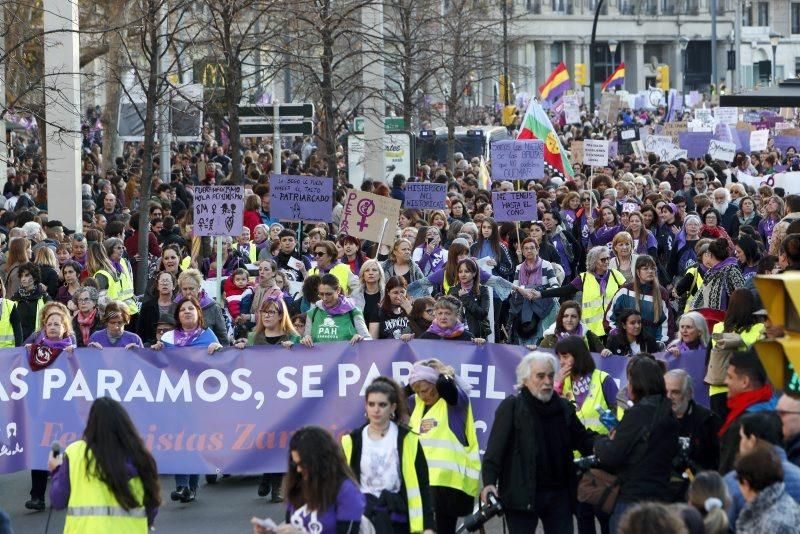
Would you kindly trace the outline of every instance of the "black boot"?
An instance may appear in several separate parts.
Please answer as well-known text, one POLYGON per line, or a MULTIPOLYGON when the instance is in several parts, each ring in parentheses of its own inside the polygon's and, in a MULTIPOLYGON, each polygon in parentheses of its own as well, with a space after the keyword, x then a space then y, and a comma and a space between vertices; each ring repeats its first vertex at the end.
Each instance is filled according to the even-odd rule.
POLYGON ((30 500, 26 501, 25 506, 26 509, 37 511, 44 511, 46 508, 45 500, 36 498, 31 498, 30 500))
POLYGON ((172 501, 178 501, 187 502, 183 500, 183 499, 189 496, 189 488, 185 486, 178 486, 170 495, 172 501))
POLYGON ((284 501, 281 490, 283 477, 282 474, 270 474, 271 480, 271 503, 280 503, 284 501))
POLYGON ((266 473, 263 474, 260 482, 258 488, 257 492, 259 497, 265 497, 269 494, 271 486, 270 483, 270 475, 266 473))

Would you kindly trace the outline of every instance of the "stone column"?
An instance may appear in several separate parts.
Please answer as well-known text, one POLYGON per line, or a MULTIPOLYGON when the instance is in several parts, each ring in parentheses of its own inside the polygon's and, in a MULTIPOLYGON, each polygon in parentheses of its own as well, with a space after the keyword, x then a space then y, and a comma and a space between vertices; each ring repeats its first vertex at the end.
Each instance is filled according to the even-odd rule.
POLYGON ((48 189, 47 198, 49 219, 62 221, 66 228, 82 231, 81 203, 80 189, 81 185, 80 165, 81 161, 81 119, 78 18, 78 3, 70 0, 44 0, 44 72, 47 77, 45 95, 47 130, 47 179, 48 189))

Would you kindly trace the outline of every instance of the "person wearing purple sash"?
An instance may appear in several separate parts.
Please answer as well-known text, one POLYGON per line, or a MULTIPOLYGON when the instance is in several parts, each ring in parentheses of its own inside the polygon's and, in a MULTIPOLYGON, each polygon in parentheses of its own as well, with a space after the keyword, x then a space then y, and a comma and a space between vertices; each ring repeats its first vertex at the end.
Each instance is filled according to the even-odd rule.
POLYGON ((600 214, 602 219, 602 225, 598 226, 590 233, 589 238, 590 243, 594 246, 603 245, 608 245, 616 234, 623 229, 619 222, 619 216, 616 210, 610 206, 605 206, 601 208, 600 214))

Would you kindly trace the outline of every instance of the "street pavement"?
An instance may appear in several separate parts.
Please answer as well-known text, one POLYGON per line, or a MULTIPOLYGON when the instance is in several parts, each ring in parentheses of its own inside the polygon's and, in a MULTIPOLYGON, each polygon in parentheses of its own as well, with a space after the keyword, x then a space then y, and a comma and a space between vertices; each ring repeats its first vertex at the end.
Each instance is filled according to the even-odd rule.
MULTIPOLYGON (((256 492, 260 476, 236 476, 220 479, 217 484, 208 485, 202 476, 196 503, 186 504, 171 502, 169 495, 174 488, 174 478, 165 476, 160 479, 163 503, 156 520, 155 531, 165 533, 220 534, 248 534, 252 532, 249 521, 252 516, 269 517, 279 524, 284 520, 285 504, 270 504, 267 499, 258 497, 256 492)), ((29 498, 30 482, 29 472, 21 472, 0 476, 0 507, 10 515, 15 534, 45 534, 62 533, 65 515, 65 511, 53 511, 48 531, 45 530, 49 511, 41 512, 32 512, 24 508, 24 502, 29 498)), ((493 519, 486 530, 488 534, 499 534, 503 532, 501 521, 493 519)), ((542 532, 540 525, 536 532, 542 532)))

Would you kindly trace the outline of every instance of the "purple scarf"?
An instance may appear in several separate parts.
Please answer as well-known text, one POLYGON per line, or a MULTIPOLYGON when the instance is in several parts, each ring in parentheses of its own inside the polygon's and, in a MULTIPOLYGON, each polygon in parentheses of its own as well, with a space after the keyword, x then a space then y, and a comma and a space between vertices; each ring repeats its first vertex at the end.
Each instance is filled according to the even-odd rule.
POLYGON ((681 354, 682 353, 700 349, 705 349, 700 339, 699 339, 694 343, 695 347, 692 347, 688 344, 683 341, 679 341, 678 348, 681 354))
POLYGON ((520 265, 519 280, 519 285, 526 287, 529 285, 538 286, 542 285, 542 258, 537 256, 537 258, 533 266, 529 268, 529 265, 527 260, 520 265))
POLYGON ((439 336, 444 339, 450 339, 459 337, 465 330, 465 325, 459 320, 453 327, 446 329, 441 327, 434 321, 428 329, 428 332, 435 334, 439 336))
MULTIPOLYGON (((199 296, 199 301, 201 308, 205 308, 214 301, 207 295, 205 291, 201 289, 199 296)), ((178 303, 182 302, 184 299, 183 295, 179 292, 174 299, 173 302, 178 303)))
POLYGON ((174 330, 174 336, 175 346, 184 347, 188 345, 199 336, 203 333, 204 329, 198 327, 188 332, 178 328, 174 330))
POLYGON ((721 261, 709 269, 707 273, 711 274, 724 268, 730 265, 736 265, 739 263, 735 257, 730 257, 721 261))
POLYGON ((583 323, 580 322, 577 328, 574 332, 568 332, 564 331, 556 334, 557 341, 571 336, 577 336, 583 338, 586 333, 586 329, 583 323))
POLYGON ((355 304, 352 300, 340 294, 338 301, 334 306, 330 307, 326 306, 322 300, 318 301, 317 306, 330 315, 341 315, 349 312, 356 308, 355 304))
POLYGON ((37 335, 33 342, 36 344, 43 345, 49 348, 55 349, 62 350, 71 345, 74 344, 73 340, 68 335, 68 337, 55 340, 51 340, 45 336, 44 330, 41 330, 37 335))
POLYGON ((121 274, 123 270, 121 262, 112 260, 111 259, 111 263, 114 268, 115 269, 117 274, 121 274))

